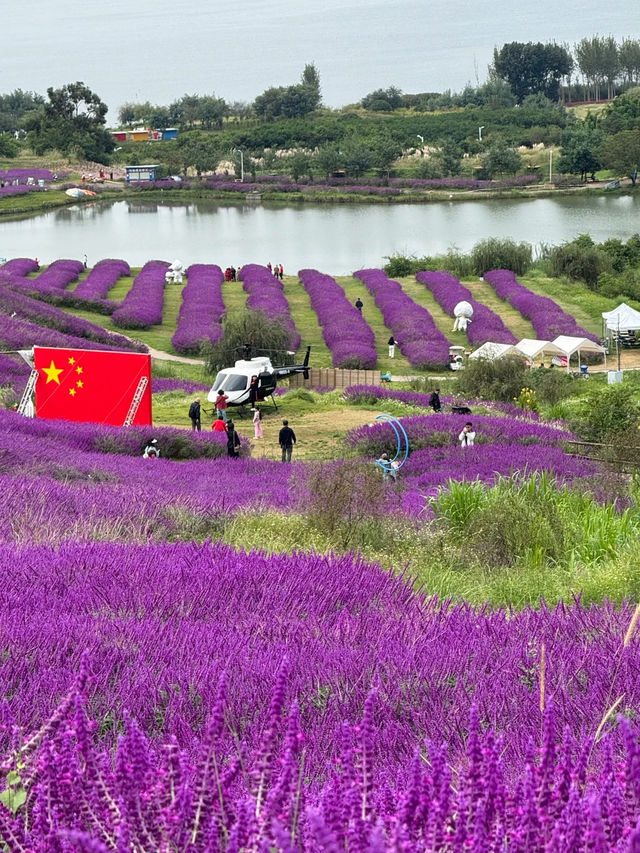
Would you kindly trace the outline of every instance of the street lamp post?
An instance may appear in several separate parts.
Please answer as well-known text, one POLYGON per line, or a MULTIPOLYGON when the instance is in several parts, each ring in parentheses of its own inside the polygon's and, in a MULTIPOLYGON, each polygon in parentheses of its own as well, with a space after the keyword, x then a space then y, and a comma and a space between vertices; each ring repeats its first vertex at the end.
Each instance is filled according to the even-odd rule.
POLYGON ((481 143, 482 140, 482 132, 484 128, 484 126, 479 126, 478 129, 478 138, 481 143))

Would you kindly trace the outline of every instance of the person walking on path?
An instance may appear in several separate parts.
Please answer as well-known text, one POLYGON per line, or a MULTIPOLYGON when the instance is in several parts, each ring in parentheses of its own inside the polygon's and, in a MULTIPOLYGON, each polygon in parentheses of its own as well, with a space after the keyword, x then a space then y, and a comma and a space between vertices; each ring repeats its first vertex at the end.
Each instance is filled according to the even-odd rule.
POLYGON ((388 341, 389 352, 388 353, 390 358, 394 358, 395 352, 395 347, 398 343, 392 334, 388 341))
POLYGON ((226 423, 227 419, 227 405, 228 397, 221 391, 219 391, 215 401, 215 404, 217 417, 221 419, 226 423))
POLYGON ((229 420, 226 425, 227 435, 227 450, 229 458, 238 458, 239 454, 240 440, 232 420, 229 420))
POLYGON ((358 298, 355 303, 355 306, 360 313, 362 313, 362 310, 364 306, 364 304, 360 298, 358 296, 358 298))
POLYGON ((442 412, 442 406, 439 394, 440 390, 439 388, 436 388, 434 392, 431 393, 428 403, 431 408, 437 413, 442 412))
POLYGON ((296 442, 296 437, 294 431, 288 426, 288 420, 283 420, 283 426, 280 430, 279 435, 279 442, 282 452, 282 462, 291 462, 293 446, 296 442))
POLYGON ((471 422, 467 422, 464 427, 462 431, 459 435, 459 440, 462 448, 470 447, 474 446, 476 434, 474 430, 471 422))
POLYGON ((260 439, 263 437, 262 420, 262 414, 259 408, 257 406, 251 410, 255 413, 253 414, 254 434, 254 439, 260 439))
POLYGON ((192 431, 201 431, 201 411, 200 398, 196 398, 190 405, 188 414, 191 420, 192 424, 192 431))

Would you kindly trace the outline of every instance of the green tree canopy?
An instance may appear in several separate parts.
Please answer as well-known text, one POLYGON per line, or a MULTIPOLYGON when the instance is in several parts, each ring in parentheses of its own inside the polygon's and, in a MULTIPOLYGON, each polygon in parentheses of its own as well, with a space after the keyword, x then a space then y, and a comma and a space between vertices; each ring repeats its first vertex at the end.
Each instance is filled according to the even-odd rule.
POLYGON ((253 105, 256 115, 265 120, 271 120, 279 117, 292 118, 304 117, 315 110, 320 106, 321 100, 319 76, 317 70, 313 64, 308 64, 303 71, 300 84, 284 87, 271 87, 256 98, 253 105))
POLYGON ((402 106, 402 93, 399 88, 392 86, 387 89, 379 89, 366 95, 360 102, 363 108, 373 111, 389 112, 397 109, 402 106))
POLYGON ((503 45, 500 50, 494 50, 493 68, 497 76, 507 81, 519 104, 530 94, 541 93, 553 100, 558 99, 560 80, 571 72, 573 61, 569 52, 566 48, 554 43, 549 44, 512 42, 503 45))
POLYGON ((623 131, 605 139, 600 148, 599 152, 603 165, 620 175, 627 175, 635 186, 640 165, 640 129, 623 131))
POLYGON ((586 180, 587 176, 594 173, 601 165, 601 160, 597 150, 602 142, 602 133, 598 130, 583 124, 578 124, 564 131, 562 139, 561 155, 557 165, 558 171, 564 174, 580 174, 582 180, 586 180))
POLYGON ((51 87, 47 89, 48 101, 29 119, 27 126, 29 143, 36 154, 42 154, 49 150, 56 149, 66 154, 73 152, 79 156, 100 162, 104 162, 115 146, 113 139, 104 128, 108 106, 81 81, 55 89, 51 87))
POLYGON ((521 167, 522 163, 520 155, 513 147, 508 146, 504 140, 500 137, 495 137, 486 153, 482 156, 482 163, 489 176, 493 178, 497 176, 501 177, 506 174, 511 175, 515 174, 521 167))

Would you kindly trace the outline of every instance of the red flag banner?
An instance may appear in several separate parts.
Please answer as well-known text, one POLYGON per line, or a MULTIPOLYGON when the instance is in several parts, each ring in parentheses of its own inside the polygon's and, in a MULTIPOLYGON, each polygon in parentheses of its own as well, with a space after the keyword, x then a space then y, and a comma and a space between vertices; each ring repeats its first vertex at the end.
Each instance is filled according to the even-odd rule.
POLYGON ((146 377, 147 381, 132 423, 136 425, 150 425, 152 421, 151 388, 151 355, 127 352, 36 347, 34 349, 34 364, 38 374, 35 388, 36 396, 36 416, 41 418, 123 425, 129 412, 141 380, 146 377))

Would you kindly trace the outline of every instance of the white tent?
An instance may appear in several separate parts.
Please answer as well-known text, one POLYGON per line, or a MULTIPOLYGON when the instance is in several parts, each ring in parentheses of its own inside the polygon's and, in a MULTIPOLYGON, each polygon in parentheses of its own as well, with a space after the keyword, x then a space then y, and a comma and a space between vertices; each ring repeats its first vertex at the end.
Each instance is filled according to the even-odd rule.
POLYGON ((534 339, 523 339, 515 344, 515 348, 533 362, 535 358, 544 352, 550 352, 556 354, 563 352, 550 341, 534 339))
POLYGON ((625 303, 621 303, 617 308, 607 312, 602 312, 602 317, 607 330, 618 332, 618 331, 625 332, 640 329, 640 312, 625 303))
POLYGON ((605 355, 605 365, 606 363, 606 351, 604 347, 587 338, 562 335, 552 341, 552 345, 556 347, 558 351, 567 357, 567 372, 569 372, 569 364, 571 355, 578 352, 578 361, 580 364, 580 356, 582 352, 586 352, 601 353, 605 355))
POLYGON ((514 346, 510 344, 491 342, 486 342, 468 356, 472 359, 483 358, 493 360, 501 357, 514 351, 514 346))

